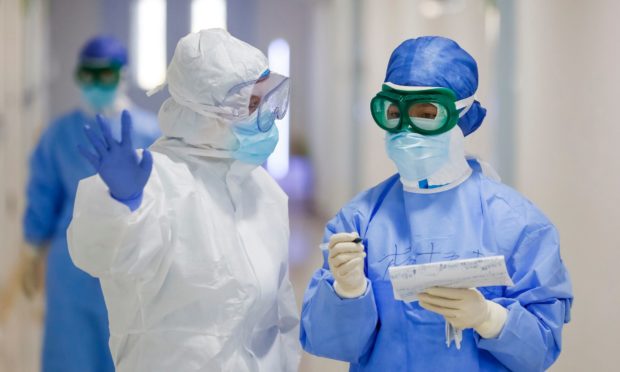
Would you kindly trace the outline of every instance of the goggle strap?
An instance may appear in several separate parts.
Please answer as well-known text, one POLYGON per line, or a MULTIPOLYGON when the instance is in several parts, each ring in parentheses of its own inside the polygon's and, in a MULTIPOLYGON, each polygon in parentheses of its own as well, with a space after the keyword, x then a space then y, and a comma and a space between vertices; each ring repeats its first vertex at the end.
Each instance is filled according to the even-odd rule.
POLYGON ((459 113, 459 118, 463 117, 471 108, 475 100, 475 95, 471 95, 471 96, 455 102, 455 107, 456 105, 457 110, 461 110, 459 113))

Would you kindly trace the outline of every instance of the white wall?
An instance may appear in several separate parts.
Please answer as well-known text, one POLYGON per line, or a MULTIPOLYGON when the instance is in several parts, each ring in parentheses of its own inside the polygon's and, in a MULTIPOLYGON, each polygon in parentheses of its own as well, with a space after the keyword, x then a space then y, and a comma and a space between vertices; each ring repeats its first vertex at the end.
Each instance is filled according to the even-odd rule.
POLYGON ((49 120, 77 106, 80 102, 79 92, 75 83, 74 74, 79 50, 86 40, 100 32, 103 24, 102 11, 99 0, 53 0, 49 9, 49 20, 50 28, 49 32, 50 52, 49 56, 50 80, 49 91, 55 93, 50 95, 50 105, 49 120))
POLYGON ((516 136, 517 188, 543 209, 559 228, 562 244, 562 254, 571 274, 575 295, 572 322, 565 328, 564 351, 554 371, 617 371, 620 297, 617 263, 620 259, 620 239, 618 227, 620 223, 620 158, 618 151, 620 132, 617 113, 618 101, 620 46, 619 1, 522 0, 516 5, 518 50, 517 71, 518 80, 516 136))
POLYGON ((36 138, 35 134, 41 126, 45 111, 45 89, 46 25, 46 7, 42 0, 33 0, 26 4, 15 1, 0 1, 0 275, 0 371, 35 371, 38 367, 39 344, 41 317, 39 303, 27 302, 20 294, 19 265, 22 232, 21 219, 24 202, 23 195, 26 176, 26 166, 30 148, 36 138))
POLYGON ((352 178, 357 169, 352 169, 354 148, 350 135, 356 126, 352 118, 354 108, 353 95, 354 64, 353 31, 353 0, 316 2, 312 17, 313 22, 311 43, 313 50, 310 73, 312 78, 308 87, 309 98, 312 109, 309 113, 310 125, 309 131, 310 153, 316 175, 315 183, 316 207, 322 214, 329 215, 334 214, 342 203, 352 196, 353 190, 352 178))

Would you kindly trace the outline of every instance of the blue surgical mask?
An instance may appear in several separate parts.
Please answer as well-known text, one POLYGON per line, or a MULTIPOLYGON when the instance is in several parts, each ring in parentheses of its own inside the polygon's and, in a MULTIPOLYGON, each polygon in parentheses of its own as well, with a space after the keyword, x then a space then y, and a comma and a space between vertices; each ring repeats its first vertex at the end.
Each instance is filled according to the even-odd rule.
MULTIPOLYGON (((233 132, 239 143, 239 147, 233 152, 233 157, 238 160, 247 163, 258 165, 262 165, 273 152, 277 144, 279 137, 279 133, 276 125, 271 125, 271 128, 266 132, 261 132, 258 128, 256 114, 241 122, 236 122, 233 126, 233 132)), ((274 120, 272 114, 266 114, 272 117, 265 120, 274 120)))
POLYGON ((103 87, 96 85, 85 85, 81 87, 82 95, 85 101, 90 105, 92 109, 98 112, 102 111, 107 108, 113 105, 116 98, 117 88, 115 87, 103 87))
POLYGON ((450 145, 451 132, 448 132, 433 136, 428 136, 406 131, 396 133, 387 133, 385 141, 388 156, 393 160, 397 167, 401 177, 408 181, 415 182, 427 179, 436 172, 449 161, 450 145))

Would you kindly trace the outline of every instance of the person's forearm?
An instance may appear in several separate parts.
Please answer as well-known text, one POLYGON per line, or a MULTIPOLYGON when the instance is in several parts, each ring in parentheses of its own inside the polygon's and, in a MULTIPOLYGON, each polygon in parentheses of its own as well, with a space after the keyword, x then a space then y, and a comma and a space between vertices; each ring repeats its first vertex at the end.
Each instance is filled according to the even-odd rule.
POLYGON ((301 331, 301 342, 304 349, 308 352, 320 356, 356 363, 368 350, 374 341, 378 316, 371 283, 369 282, 365 293, 360 297, 353 299, 342 299, 334 290, 332 285, 333 279, 327 270, 321 269, 313 277, 302 308, 301 331))
POLYGON ((556 360, 560 352, 557 340, 561 333, 561 327, 564 323, 564 301, 558 299, 555 303, 531 305, 526 308, 522 306, 516 301, 508 306, 508 316, 501 332, 497 337, 488 339, 478 338, 478 346, 490 352, 503 364, 511 370, 528 371, 544 371, 556 360), (539 315, 532 313, 528 308, 535 311, 541 310, 539 315), (544 319, 551 314, 553 319, 544 319))
MULTIPOLYGON (((114 266, 119 265, 128 268, 134 265, 133 260, 144 259, 144 255, 137 254, 134 250, 139 249, 153 253, 164 244, 160 231, 160 221, 152 221, 157 218, 153 210, 156 203, 152 194, 145 193, 141 206, 134 213, 126 206, 113 199, 109 194, 105 184, 96 176, 80 181, 76 199, 73 219, 67 233, 69 251, 74 264, 83 270, 96 277, 100 277, 114 266), (129 248, 130 252, 126 252, 125 248, 129 248)), ((115 272, 119 273, 124 271, 119 268, 115 272)))

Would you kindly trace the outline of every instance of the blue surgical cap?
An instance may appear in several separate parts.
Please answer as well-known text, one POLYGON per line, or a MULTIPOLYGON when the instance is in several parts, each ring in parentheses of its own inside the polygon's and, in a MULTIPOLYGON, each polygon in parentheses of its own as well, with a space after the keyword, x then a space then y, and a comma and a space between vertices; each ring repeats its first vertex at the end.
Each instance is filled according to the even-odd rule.
MULTIPOLYGON (((407 40, 402 43, 393 51, 388 64, 385 81, 404 86, 427 86, 448 88, 453 90, 459 100, 469 97, 476 92, 478 85, 478 73, 476 61, 454 41, 447 38, 436 36, 426 36, 407 40)), ((458 124, 465 136, 475 131, 481 124, 486 114, 486 109, 482 107, 478 101, 475 101, 469 111, 459 120, 458 124)))
POLYGON ((83 46, 79 55, 79 63, 82 64, 99 66, 114 66, 121 67, 127 65, 127 51, 123 43, 114 37, 101 35, 103 36, 97 36, 87 41, 85 45, 83 46))

